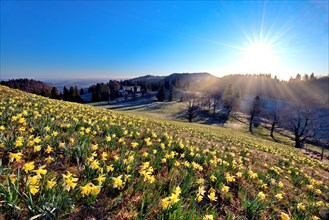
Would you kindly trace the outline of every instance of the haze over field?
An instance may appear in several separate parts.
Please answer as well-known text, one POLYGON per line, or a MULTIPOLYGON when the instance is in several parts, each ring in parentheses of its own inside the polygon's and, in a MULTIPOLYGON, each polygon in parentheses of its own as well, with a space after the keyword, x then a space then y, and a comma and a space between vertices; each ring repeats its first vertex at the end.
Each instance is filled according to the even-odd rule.
POLYGON ((168 75, 175 72, 208 72, 217 76, 229 74, 268 73, 287 80, 298 73, 302 74, 314 72, 316 76, 328 74, 328 1, 260 1, 182 2, 160 2, 74 1, 1 1, 1 63, 0 80, 15 78, 54 79, 82 78, 97 79, 130 78, 149 74, 156 75, 168 75))

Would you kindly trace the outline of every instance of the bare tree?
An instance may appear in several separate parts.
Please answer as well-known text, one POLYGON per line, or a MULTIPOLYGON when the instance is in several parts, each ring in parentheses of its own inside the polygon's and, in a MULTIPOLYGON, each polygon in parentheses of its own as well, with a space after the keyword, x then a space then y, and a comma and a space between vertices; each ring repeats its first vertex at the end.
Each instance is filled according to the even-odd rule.
POLYGON ((255 121, 255 120, 259 115, 261 111, 261 101, 259 96, 256 96, 253 101, 250 107, 250 111, 249 114, 250 112, 249 125, 249 132, 253 133, 252 127, 255 121))
POLYGON ((211 98, 207 98, 205 102, 205 104, 208 108, 209 113, 211 109, 211 103, 212 105, 211 98))
POLYGON ((329 142, 328 138, 329 130, 329 110, 328 108, 324 111, 322 111, 319 117, 325 120, 321 120, 321 124, 320 131, 318 136, 321 137, 318 139, 322 139, 320 141, 320 145, 322 149, 321 154, 321 160, 323 160, 324 154, 324 150, 325 148, 329 149, 329 142))
POLYGON ((197 117, 197 112, 199 111, 199 107, 196 103, 196 100, 194 99, 189 99, 186 106, 187 106, 187 110, 185 116, 186 120, 187 118, 189 122, 192 122, 193 119, 197 117))
POLYGON ((313 110, 312 123, 313 121, 314 136, 306 139, 307 142, 310 142, 322 148, 321 150, 321 154, 320 159, 323 160, 325 148, 329 149, 329 141, 328 137, 329 131, 329 109, 327 108, 318 108, 317 110, 313 110))
POLYGON ((321 128, 320 122, 317 120, 320 120, 316 117, 316 113, 315 110, 310 108, 309 106, 299 104, 294 106, 288 111, 289 113, 285 119, 286 123, 288 123, 287 127, 293 132, 295 145, 296 148, 301 148, 306 139, 311 138, 316 138, 321 128))
POLYGON ((276 141, 276 140, 274 137, 274 133, 275 129, 279 124, 281 119, 282 113, 282 112, 278 106, 276 105, 267 110, 262 112, 261 117, 265 118, 267 123, 267 124, 271 125, 268 127, 270 130, 270 135, 272 138, 272 139, 276 141))
POLYGON ((228 119, 229 118, 232 111, 235 111, 239 109, 240 108, 241 100, 241 96, 239 90, 233 90, 230 86, 229 88, 225 94, 224 95, 223 100, 222 98, 223 107, 226 112, 226 116, 224 116, 228 119))
MULTIPOLYGON (((324 140, 320 140, 319 139, 318 144, 321 148, 321 153, 320 160, 322 161, 324 157, 324 152, 325 148, 328 148, 329 146, 329 141, 324 140)), ((328 130, 327 131, 328 133, 328 130)))
POLYGON ((280 114, 278 110, 274 110, 270 113, 271 115, 271 123, 270 136, 275 140, 274 136, 274 132, 277 125, 279 121, 280 114))
POLYGON ((213 114, 217 113, 216 112, 216 109, 220 103, 221 97, 221 95, 217 94, 216 94, 212 96, 213 102, 213 114))
POLYGON ((228 118, 229 117, 230 113, 233 109, 234 101, 234 93, 232 85, 233 84, 229 84, 225 90, 224 94, 222 98, 223 107, 226 111, 226 116, 224 117, 228 118))

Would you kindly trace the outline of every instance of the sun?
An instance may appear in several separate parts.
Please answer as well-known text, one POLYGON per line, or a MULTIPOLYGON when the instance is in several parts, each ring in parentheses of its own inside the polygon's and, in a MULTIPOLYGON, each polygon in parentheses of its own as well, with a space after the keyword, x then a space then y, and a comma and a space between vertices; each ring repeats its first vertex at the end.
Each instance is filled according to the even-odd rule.
POLYGON ((220 68, 220 72, 228 73, 235 74, 233 73, 248 74, 271 74, 272 76, 276 76, 280 79, 285 79, 286 81, 293 72, 290 68, 287 62, 285 57, 289 54, 290 49, 287 45, 284 36, 284 32, 280 31, 276 33, 270 31, 267 33, 261 28, 258 35, 256 32, 248 32, 242 31, 243 35, 242 34, 243 38, 241 38, 239 43, 235 43, 223 44, 227 47, 232 49, 232 60, 230 64, 223 66, 225 67, 220 68))
POLYGON ((278 60, 273 47, 270 43, 262 41, 256 41, 254 42, 250 42, 247 46, 242 49, 243 57, 242 64, 241 64, 245 69, 245 70, 256 73, 267 73, 271 70, 272 70, 276 69, 278 64, 278 60))
POLYGON ((271 62, 275 60, 275 57, 274 52, 272 49, 271 45, 267 43, 259 42, 260 43, 252 44, 246 47, 245 50, 245 55, 248 60, 254 63, 262 63, 271 64, 271 62))

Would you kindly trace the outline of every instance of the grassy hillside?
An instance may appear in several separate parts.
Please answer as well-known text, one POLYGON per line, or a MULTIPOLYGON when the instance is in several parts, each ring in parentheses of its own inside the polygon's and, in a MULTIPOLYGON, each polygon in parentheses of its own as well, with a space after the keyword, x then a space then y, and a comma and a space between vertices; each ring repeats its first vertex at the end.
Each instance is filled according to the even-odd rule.
MULTIPOLYGON (((108 104, 108 102, 101 102, 89 103, 90 105, 126 113, 157 119, 181 121, 189 121, 186 118, 187 103, 178 101, 166 102, 157 102, 151 99, 142 99, 137 101, 121 102, 108 104)), ((244 132, 248 131, 249 125, 248 121, 249 115, 239 112, 234 112, 229 119, 224 123, 219 119, 208 113, 206 109, 205 111, 199 113, 193 122, 203 124, 219 126, 240 129, 240 132, 244 132)), ((275 140, 280 143, 291 146, 294 146, 293 134, 291 132, 281 129, 276 129, 276 132, 274 132, 275 140)), ((270 124, 263 124, 260 126, 253 129, 253 136, 271 141, 274 141, 270 134, 270 124)), ((309 155, 314 158, 320 159, 322 150, 321 147, 307 143, 302 150, 304 153, 309 155)), ((324 157, 329 158, 329 149, 324 149, 324 157)), ((329 164, 329 160, 323 162, 329 164)))
POLYGON ((318 219, 323 217, 329 208, 329 167, 303 155, 291 147, 255 137, 232 129, 196 124, 159 120, 83 105, 49 99, 0 86, 0 152, 1 156, 0 175, 0 218, 72 218, 145 219, 309 219, 318 219))

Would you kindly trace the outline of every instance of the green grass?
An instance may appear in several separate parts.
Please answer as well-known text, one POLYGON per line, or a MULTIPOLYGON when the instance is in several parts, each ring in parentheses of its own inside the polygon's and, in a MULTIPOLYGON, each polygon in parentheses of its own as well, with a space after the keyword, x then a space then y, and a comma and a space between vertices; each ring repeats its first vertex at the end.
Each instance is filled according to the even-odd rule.
MULTIPOLYGON (((263 130, 253 135, 244 130, 162 119, 143 115, 137 111, 121 112, 85 105, 49 99, 0 86, 0 219, 38 218, 53 219, 74 218, 119 219, 194 219, 198 220, 210 215, 216 219, 279 219, 283 212, 292 219, 309 219, 316 216, 323 217, 329 206, 329 193, 328 166, 303 154, 297 149, 283 143, 278 143, 260 136, 263 130), (305 210, 298 209, 298 204, 304 204, 305 210)), ((166 113, 161 107, 152 109, 158 114, 166 113)), ((178 107, 166 105, 162 108, 174 111, 178 107)))
MULTIPOLYGON (((120 108, 114 110, 118 111, 126 112, 156 119, 164 119, 180 121, 187 121, 182 117, 178 118, 177 115, 187 109, 186 108, 186 104, 183 102, 174 101, 172 102, 155 102, 150 105, 142 105, 138 103, 130 102, 126 104, 130 106, 125 107, 125 104, 120 105, 120 108), (136 109, 133 107, 137 107, 136 109)), ((276 142, 290 146, 294 146, 294 142, 292 139, 292 134, 287 131, 274 132, 274 140, 270 135, 270 130, 263 127, 264 126, 260 126, 253 129, 253 135, 258 138, 264 139, 269 141, 276 142)), ((239 131, 243 133, 249 133, 247 124, 242 122, 238 120, 233 117, 230 117, 224 126, 239 131)), ((105 102, 100 102, 96 103, 92 103, 93 106, 110 109, 117 107, 117 105, 109 105, 105 102)), ((317 146, 309 144, 305 144, 305 148, 316 152, 321 153, 321 148, 317 146)), ((329 150, 325 148, 324 156, 329 156, 329 150)))
POLYGON ((100 103, 92 103, 90 104, 94 106, 122 112, 128 112, 144 116, 146 116, 158 119, 169 119, 174 120, 179 112, 183 111, 187 108, 183 102, 175 102, 177 101, 169 102, 156 102, 156 101, 146 104, 141 103, 137 101, 135 102, 131 101, 133 102, 124 102, 116 104, 110 105, 105 104, 104 102, 100 103))

